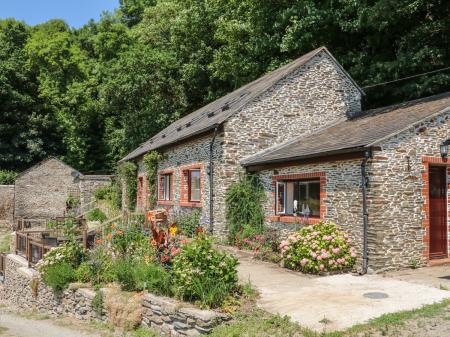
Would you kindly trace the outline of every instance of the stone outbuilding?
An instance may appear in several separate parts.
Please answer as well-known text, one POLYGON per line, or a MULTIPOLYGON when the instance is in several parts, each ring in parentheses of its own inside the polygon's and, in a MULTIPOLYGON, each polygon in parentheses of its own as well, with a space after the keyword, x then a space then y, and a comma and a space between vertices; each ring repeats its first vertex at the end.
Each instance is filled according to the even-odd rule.
POLYGON ((323 220, 332 220, 350 233, 359 252, 363 272, 368 269, 381 270, 446 261, 448 257, 447 182, 447 159, 440 146, 449 138, 449 126, 450 94, 445 94, 374 110, 362 111, 361 98, 365 94, 325 47, 321 47, 178 120, 127 155, 122 161, 135 161, 138 165, 138 182, 137 208, 144 211, 148 206, 148 183, 142 157, 153 149, 163 154, 166 159, 159 163, 158 181, 152 182, 158 189, 158 206, 167 208, 172 215, 197 209, 201 211, 203 224, 217 235, 226 235, 225 198, 227 189, 246 171, 260 175, 268 200, 264 206, 267 225, 279 229, 281 234, 305 224, 318 223, 323 220))
POLYGON ((15 182, 14 215, 14 220, 24 219, 37 223, 43 222, 51 218, 64 216, 66 211, 66 202, 70 196, 78 200, 81 208, 90 202, 94 191, 99 187, 111 183, 111 176, 105 175, 84 175, 78 171, 57 158, 51 157, 31 167, 18 175, 15 182))

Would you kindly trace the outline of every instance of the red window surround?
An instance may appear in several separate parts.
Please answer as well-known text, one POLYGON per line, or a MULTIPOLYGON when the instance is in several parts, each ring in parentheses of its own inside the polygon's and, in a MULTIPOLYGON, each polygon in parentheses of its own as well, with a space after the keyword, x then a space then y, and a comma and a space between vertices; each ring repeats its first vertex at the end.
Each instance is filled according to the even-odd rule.
POLYGON ((162 171, 158 171, 158 196, 157 205, 174 205, 174 193, 173 195, 174 189, 174 170, 160 170, 162 171), (162 192, 163 188, 163 178, 162 180, 163 175, 171 175, 170 186, 170 200, 163 200, 162 192))
POLYGON ((202 163, 190 164, 192 165, 182 166, 180 169, 180 206, 187 207, 202 207, 201 201, 203 193, 203 178, 204 166, 202 163), (189 171, 192 170, 200 170, 200 201, 190 201, 189 190, 190 190, 189 171))
POLYGON ((292 180, 300 180, 319 179, 320 187, 320 217, 309 217, 307 224, 313 224, 318 223, 323 220, 326 212, 326 208, 323 201, 326 196, 326 192, 325 188, 326 184, 326 176, 325 172, 317 172, 313 173, 300 173, 292 174, 274 175, 272 178, 272 189, 273 211, 274 215, 267 218, 267 220, 271 222, 298 223, 303 220, 300 216, 284 215, 275 215, 276 208, 276 183, 281 180, 285 181, 292 180))
MULTIPOLYGON (((429 170, 430 164, 438 165, 447 166, 447 174, 450 175, 450 160, 446 158, 425 156, 421 158, 424 167, 424 171, 422 174, 422 178, 423 184, 422 193, 424 201, 423 207, 424 217, 422 223, 424 230, 423 240, 424 248, 423 255, 428 261, 430 256, 430 229, 429 206, 430 202, 429 197, 429 170)), ((448 196, 447 203, 450 204, 450 197, 448 196)), ((450 189, 450 183, 447 183, 447 188, 450 189)), ((450 220, 450 211, 447 216, 450 220)), ((450 231, 450 227, 449 225, 448 231, 450 231)))

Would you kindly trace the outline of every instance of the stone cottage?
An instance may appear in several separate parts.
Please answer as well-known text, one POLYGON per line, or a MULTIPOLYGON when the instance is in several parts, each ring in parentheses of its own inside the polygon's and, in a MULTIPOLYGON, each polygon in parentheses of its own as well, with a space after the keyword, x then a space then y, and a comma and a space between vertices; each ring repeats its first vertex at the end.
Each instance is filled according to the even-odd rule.
POLYGON ((147 208, 148 185, 142 162, 144 154, 155 149, 164 154, 166 159, 159 164, 158 187, 158 206, 167 208, 171 214, 197 209, 201 209, 202 221, 216 235, 225 235, 225 195, 228 188, 244 171, 258 173, 265 187, 267 198, 265 208, 267 224, 281 231, 291 230, 305 223, 316 223, 322 220, 333 220, 349 232, 360 252, 364 272, 369 268, 381 270, 444 260, 448 257, 447 232, 447 179, 446 156, 440 153, 440 145, 449 138, 448 117, 450 95, 442 95, 375 110, 361 111, 362 91, 325 47, 317 49, 178 120, 130 153, 121 161, 132 160, 138 163, 138 210, 147 208))
POLYGON ((103 175, 84 175, 67 164, 56 158, 51 157, 33 166, 20 174, 16 177, 14 192, 15 196, 14 201, 14 220, 25 219, 35 223, 40 223, 52 218, 64 215, 66 210, 66 202, 70 196, 79 199, 81 208, 91 201, 92 195, 96 188, 111 183, 111 176, 103 175))

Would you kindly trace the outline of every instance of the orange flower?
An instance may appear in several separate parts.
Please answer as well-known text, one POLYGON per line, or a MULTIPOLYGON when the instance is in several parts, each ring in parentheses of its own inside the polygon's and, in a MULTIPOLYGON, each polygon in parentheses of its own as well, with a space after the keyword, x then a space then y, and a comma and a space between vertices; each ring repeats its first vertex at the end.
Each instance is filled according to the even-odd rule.
POLYGON ((123 235, 123 231, 122 230, 118 230, 116 234, 119 235, 123 235))
POLYGON ((109 240, 112 240, 113 235, 111 234, 113 233, 109 233, 107 236, 108 241, 109 240))
POLYGON ((111 229, 113 229, 117 228, 117 224, 113 223, 112 225, 111 223, 111 229))
POLYGON ((157 242, 153 239, 151 240, 151 244, 154 248, 155 247, 157 246, 157 242))
POLYGON ((96 239, 95 243, 97 244, 101 244, 102 243, 102 239, 101 238, 97 238, 99 239, 96 239))

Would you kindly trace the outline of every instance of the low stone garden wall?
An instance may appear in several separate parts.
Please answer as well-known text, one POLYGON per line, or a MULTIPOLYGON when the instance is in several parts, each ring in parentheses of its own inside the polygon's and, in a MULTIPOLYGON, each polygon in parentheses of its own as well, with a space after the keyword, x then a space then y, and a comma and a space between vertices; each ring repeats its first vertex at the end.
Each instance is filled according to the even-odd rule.
MULTIPOLYGON (((6 256, 4 281, 0 286, 0 301, 11 304, 24 310, 35 310, 53 316, 67 315, 82 320, 90 320, 110 322, 108 310, 95 308, 94 299, 97 291, 89 288, 76 288, 70 287, 59 294, 55 293, 40 280, 38 271, 28 267, 26 260, 18 255, 10 254, 6 256)), ((201 310, 189 304, 172 299, 151 294, 143 294, 141 306, 142 311, 141 325, 147 326, 162 333, 162 335, 175 337, 182 336, 195 336, 208 333, 215 326, 228 319, 227 315, 211 310, 201 310)), ((108 293, 109 289, 101 289, 103 296, 108 293)))
POLYGON ((210 310, 201 310, 185 303, 180 302, 173 299, 152 295, 154 294, 145 294, 143 300, 143 324, 156 330, 160 331, 169 336, 194 336, 209 333, 213 327, 230 318, 223 314, 210 310))

